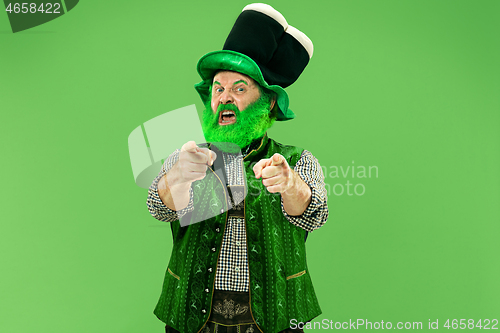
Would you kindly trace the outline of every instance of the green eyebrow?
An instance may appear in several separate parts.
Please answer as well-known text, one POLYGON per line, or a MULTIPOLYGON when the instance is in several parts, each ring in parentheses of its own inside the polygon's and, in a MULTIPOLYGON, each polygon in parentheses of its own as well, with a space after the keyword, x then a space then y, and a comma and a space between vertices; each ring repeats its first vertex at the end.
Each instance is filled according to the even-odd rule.
MULTIPOLYGON (((238 83, 243 83, 248 86, 248 83, 244 80, 240 80, 235 82, 234 81, 233 85, 240 84, 238 83)), ((216 84, 221 85, 218 81, 214 81, 213 83, 214 85, 216 84)))

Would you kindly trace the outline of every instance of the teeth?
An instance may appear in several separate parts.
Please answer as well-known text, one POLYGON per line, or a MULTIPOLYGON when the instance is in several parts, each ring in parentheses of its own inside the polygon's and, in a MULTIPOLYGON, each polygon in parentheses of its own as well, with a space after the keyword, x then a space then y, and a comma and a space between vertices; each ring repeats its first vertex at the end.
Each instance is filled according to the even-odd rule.
POLYGON ((221 117, 220 122, 223 123, 228 123, 232 121, 230 120, 224 120, 224 116, 230 116, 235 117, 235 115, 234 111, 226 110, 228 111, 222 111, 221 114, 220 119, 221 117))

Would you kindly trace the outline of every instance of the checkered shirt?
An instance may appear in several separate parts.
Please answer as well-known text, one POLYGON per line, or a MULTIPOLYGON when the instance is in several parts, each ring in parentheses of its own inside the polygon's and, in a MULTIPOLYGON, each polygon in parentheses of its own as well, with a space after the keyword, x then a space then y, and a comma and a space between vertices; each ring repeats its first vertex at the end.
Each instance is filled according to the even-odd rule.
MULTIPOLYGON (((221 253, 217 268, 215 283, 215 289, 223 290, 247 292, 249 287, 249 271, 248 266, 245 222, 244 218, 229 217, 227 223, 223 239, 221 253)), ((326 221, 328 217, 327 199, 323 173, 318 161, 309 151, 304 150, 299 160, 293 169, 311 189, 312 195, 310 203, 302 215, 298 216, 291 216, 287 214, 281 201, 282 212, 289 222, 310 232, 322 226, 326 221)), ((190 190, 191 199, 187 207, 178 211, 174 211, 165 206, 158 195, 157 186, 159 181, 178 160, 180 150, 175 150, 164 163, 160 173, 155 179, 149 189, 147 204, 150 213, 158 220, 168 222, 176 221, 186 213, 193 209, 192 190, 190 190)), ((224 162, 227 178, 227 185, 244 185, 242 156, 223 153, 224 162)))

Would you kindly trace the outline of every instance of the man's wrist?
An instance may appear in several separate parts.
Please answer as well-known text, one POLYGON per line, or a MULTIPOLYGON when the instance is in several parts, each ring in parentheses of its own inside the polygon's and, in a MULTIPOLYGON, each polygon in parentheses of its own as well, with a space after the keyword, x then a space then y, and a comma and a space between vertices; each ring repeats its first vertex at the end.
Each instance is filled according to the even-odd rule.
POLYGON ((292 216, 299 216, 306 210, 310 203, 312 198, 312 193, 310 188, 300 177, 295 171, 291 170, 291 183, 288 189, 281 193, 284 209, 286 213, 292 216))
POLYGON ((172 210, 177 211, 187 207, 190 198, 189 191, 191 187, 191 182, 181 182, 179 175, 173 167, 170 171, 160 179, 158 186, 158 194, 165 206, 172 210))
POLYGON ((281 193, 282 197, 287 198, 291 198, 300 195, 301 190, 304 190, 303 186, 309 187, 307 185, 294 170, 290 170, 290 178, 289 183, 286 190, 281 193))
MULTIPOLYGON (((166 185, 170 190, 177 187, 178 185, 187 184, 184 182, 182 182, 181 175, 178 165, 179 165, 179 162, 176 162, 172 167, 166 174, 164 177, 164 180, 166 185)), ((190 182, 188 185, 190 186, 190 182)))

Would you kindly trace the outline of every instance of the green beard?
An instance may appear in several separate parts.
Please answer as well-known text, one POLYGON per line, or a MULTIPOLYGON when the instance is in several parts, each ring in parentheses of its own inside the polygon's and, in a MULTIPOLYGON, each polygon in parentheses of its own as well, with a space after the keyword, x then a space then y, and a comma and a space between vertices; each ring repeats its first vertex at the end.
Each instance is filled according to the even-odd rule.
POLYGON ((237 107, 233 104, 225 105, 219 105, 217 112, 213 112, 210 101, 206 103, 203 115, 202 127, 207 141, 221 143, 233 143, 228 145, 216 145, 222 150, 235 153, 247 146, 254 140, 262 137, 275 121, 275 117, 270 117, 270 99, 266 97, 261 97, 255 102, 251 104, 243 111, 239 111, 237 107), (236 123, 223 126, 219 125, 219 114, 223 110, 234 110, 236 118, 236 123))

